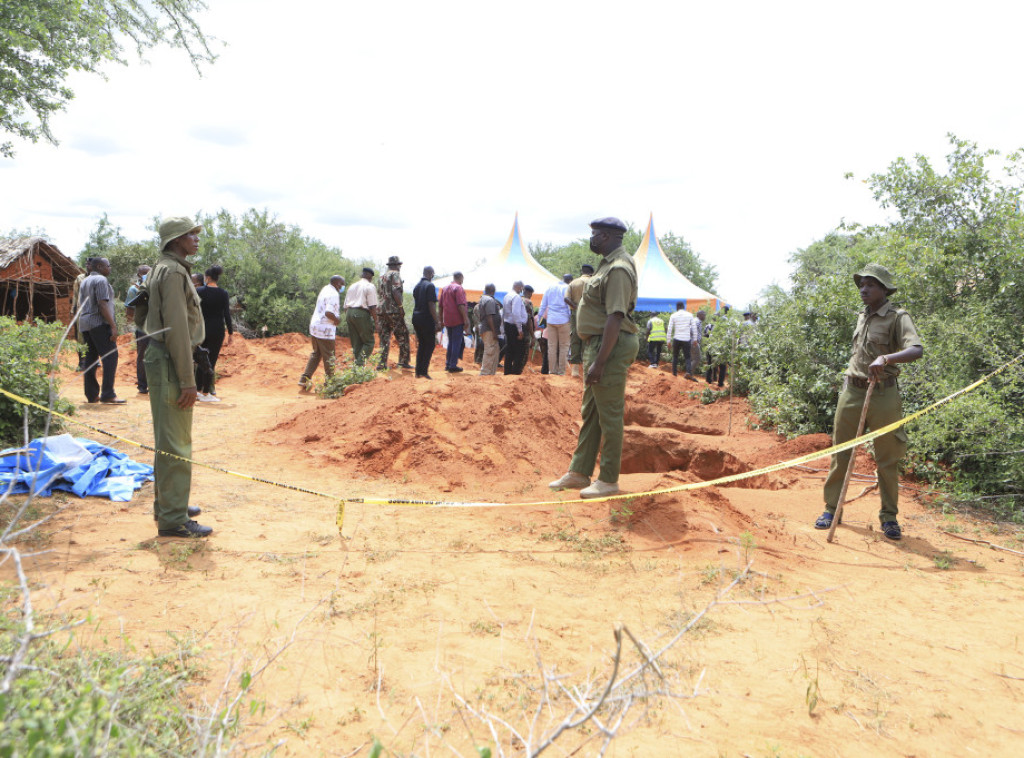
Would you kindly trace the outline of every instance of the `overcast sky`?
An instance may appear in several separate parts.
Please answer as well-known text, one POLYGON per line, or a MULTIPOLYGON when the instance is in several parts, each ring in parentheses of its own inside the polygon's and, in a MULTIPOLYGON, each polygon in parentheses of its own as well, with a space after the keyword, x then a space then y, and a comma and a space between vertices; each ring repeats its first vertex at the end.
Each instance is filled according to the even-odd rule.
POLYGON ((108 78, 74 76, 75 101, 52 122, 61 145, 16 143, 17 159, 0 159, 0 229, 43 229, 67 254, 76 255, 103 211, 131 238, 144 238, 152 216, 264 208, 354 258, 402 255, 407 279, 429 262, 440 271, 465 266, 502 248, 517 210, 524 242, 564 242, 587 235, 590 219, 611 214, 642 228, 653 211, 657 233, 679 234, 719 270, 718 295, 742 306, 770 282, 788 283, 788 256, 846 221, 875 222, 885 219, 862 180, 899 157, 922 152, 943 166, 949 131, 1005 153, 1023 145, 1024 103, 1018 85, 1022 4, 1001 2, 578 2, 325 2, 321 0, 209 0, 203 29, 227 44, 199 79, 181 52, 157 51, 146 65, 110 66, 108 78))

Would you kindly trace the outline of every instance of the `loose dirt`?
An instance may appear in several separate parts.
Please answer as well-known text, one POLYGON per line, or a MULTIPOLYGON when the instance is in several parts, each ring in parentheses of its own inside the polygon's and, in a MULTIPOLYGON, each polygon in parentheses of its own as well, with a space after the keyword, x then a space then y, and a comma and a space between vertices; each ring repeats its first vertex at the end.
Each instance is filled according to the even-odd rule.
MULTIPOLYGON (((223 402, 195 408, 193 457, 212 466, 326 493, 322 498, 195 466, 192 498, 215 533, 203 543, 155 539, 150 484, 129 503, 73 500, 32 568, 42 585, 36 604, 90 620, 77 642, 163 651, 185 640, 207 665, 193 696, 198 707, 236 690, 241 672, 262 670, 244 701, 242 743, 260 750, 280 742, 277 755, 367 755, 373 735, 396 755, 475 755, 471 744, 494 744, 489 728, 458 702, 489 713, 499 736, 503 721, 534 737, 568 714, 565 696, 536 711, 544 669, 572 692, 601 686, 609 672, 616 625, 623 625, 650 650, 659 650, 736 579, 735 587, 665 654, 647 689, 668 688, 678 697, 637 699, 606 753, 612 756, 878 756, 1019 755, 1024 751, 1024 569, 1023 556, 956 538, 984 539, 1021 551, 1019 533, 928 508, 907 488, 901 499, 902 543, 887 542, 877 528, 878 497, 873 490, 849 504, 833 545, 811 526, 822 509, 820 471, 789 469, 726 486, 610 503, 578 502, 545 486, 566 470, 577 435, 582 386, 578 378, 542 376, 534 365, 519 377, 478 377, 470 359, 463 374, 446 374, 438 350, 427 382, 397 368, 333 401, 298 394, 297 379, 308 351, 306 337, 288 335, 260 341, 234 340, 222 353, 218 391, 223 402), (347 497, 490 503, 493 507, 432 507, 347 503, 340 535, 337 504, 347 497)), ((747 471, 828 447, 825 434, 788 441, 751 428, 743 400, 700 403, 705 386, 637 365, 629 378, 623 490, 640 492, 747 471)), ((152 442, 148 400, 134 394, 134 352, 123 349, 117 384, 127 406, 78 406, 79 419, 143 444, 152 442)), ((598 755, 600 729, 594 721, 561 737, 545 755, 598 755)), ((81 380, 68 373, 63 394, 82 403, 81 380)), ((626 638, 623 671, 641 655, 626 638)), ((522 743, 505 741, 505 755, 522 755, 522 743)), ((857 471, 870 476, 872 465, 863 454, 857 471)), ((152 455, 115 442, 141 461, 152 455)), ((853 497, 867 486, 860 476, 850 486, 853 497)))

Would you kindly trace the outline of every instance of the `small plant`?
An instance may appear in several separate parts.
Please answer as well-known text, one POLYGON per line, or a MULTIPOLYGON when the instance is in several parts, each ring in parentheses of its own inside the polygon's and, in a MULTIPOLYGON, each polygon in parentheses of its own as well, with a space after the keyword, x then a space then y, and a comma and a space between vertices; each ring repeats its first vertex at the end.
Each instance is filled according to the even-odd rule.
POLYGON ((625 503, 618 509, 611 508, 611 521, 614 523, 620 520, 624 522, 629 520, 629 519, 635 512, 625 503))
POLYGON ((936 567, 941 570, 949 570, 955 563, 955 558, 948 550, 933 556, 933 562, 936 567))
POLYGON ((718 566, 710 563, 701 570, 701 585, 706 585, 718 582, 722 574, 722 569, 718 566))
POLYGON ((492 621, 475 621, 470 626, 471 631, 475 634, 482 636, 499 636, 502 628, 496 623, 492 621))
POLYGON ((340 397, 345 393, 345 388, 357 384, 370 382, 381 374, 373 368, 368 366, 359 366, 353 365, 344 371, 336 373, 316 389, 317 394, 322 397, 331 399, 340 397))
POLYGON ((744 531, 739 538, 739 544, 743 552, 744 563, 746 564, 750 562, 750 556, 757 546, 757 542, 752 533, 748 531, 744 531))

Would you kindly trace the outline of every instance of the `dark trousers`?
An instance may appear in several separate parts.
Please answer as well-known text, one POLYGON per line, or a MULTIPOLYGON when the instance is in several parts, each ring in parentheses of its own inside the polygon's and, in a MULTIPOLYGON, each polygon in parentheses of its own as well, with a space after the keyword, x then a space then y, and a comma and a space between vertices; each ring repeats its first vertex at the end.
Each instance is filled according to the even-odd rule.
POLYGON ((83 373, 85 394, 88 401, 107 400, 116 397, 114 383, 118 361, 117 345, 112 338, 112 331, 110 325, 104 324, 85 332, 87 348, 86 359, 87 369, 83 373), (102 390, 96 378, 97 362, 102 366, 102 390))
MULTIPOLYGON (((223 329, 217 330, 211 330, 207 325, 206 334, 206 338, 202 345, 208 350, 211 367, 215 369, 219 355, 224 343, 226 333, 223 329)), ((209 394, 214 391, 215 377, 215 372, 210 377, 208 383, 204 386, 196 388, 201 392, 209 394)))
POLYGON ((135 329, 134 334, 136 340, 135 344, 136 350, 136 363, 137 387, 140 392, 148 392, 148 384, 144 364, 144 359, 147 345, 150 339, 144 331, 135 329))
POLYGON ((550 374, 550 368, 548 350, 549 343, 547 338, 540 338, 538 341, 538 348, 541 352, 542 356, 542 363, 541 374, 550 374))
POLYGON ((448 345, 446 357, 446 369, 454 369, 458 367, 458 363, 462 357, 464 349, 464 323, 459 325, 446 327, 448 341, 448 345))
POLYGON ((665 344, 664 341, 648 341, 647 345, 648 349, 648 356, 650 364, 657 366, 660 360, 662 350, 665 344))
POLYGON ((509 322, 504 322, 506 344, 503 371, 505 375, 517 375, 522 373, 525 360, 525 342, 524 335, 518 326, 509 322))
POLYGON ((716 381, 719 387, 723 387, 727 372, 727 364, 715 364, 713 356, 709 354, 708 359, 710 365, 705 375, 706 381, 710 384, 716 381))
POLYGON ((673 339, 673 353, 672 372, 674 376, 678 374, 678 365, 680 352, 682 352, 684 360, 683 363, 684 373, 690 373, 691 349, 691 345, 689 341, 673 339))
POLYGON ((429 313, 425 314, 413 312, 412 321, 417 339, 417 348, 415 370, 415 376, 427 376, 429 372, 429 364, 436 344, 435 333, 435 322, 429 313))

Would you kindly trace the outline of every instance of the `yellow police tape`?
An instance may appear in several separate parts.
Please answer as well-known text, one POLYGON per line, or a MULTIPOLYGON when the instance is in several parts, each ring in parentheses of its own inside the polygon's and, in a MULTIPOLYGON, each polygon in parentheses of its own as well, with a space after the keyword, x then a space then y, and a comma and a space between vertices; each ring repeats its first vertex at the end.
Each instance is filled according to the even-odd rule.
MULTIPOLYGON (((51 410, 45 406, 0 388, 1 394, 19 403, 50 413, 55 417, 136 447, 176 458, 212 470, 242 479, 338 501, 337 522, 340 531, 343 524, 345 503, 423 507, 524 507, 559 506, 582 500, 548 500, 519 503, 465 502, 392 498, 339 498, 335 495, 233 471, 163 451, 158 451, 153 447, 115 434, 51 410)), ((684 484, 662 489, 633 493, 621 493, 605 497, 588 499, 589 503, 619 501, 629 501, 648 496, 668 494, 727 484, 779 471, 847 450, 894 431, 909 423, 930 413, 979 387, 1024 360, 1022 354, 978 380, 938 401, 887 426, 834 446, 762 468, 705 481, 684 484)))

